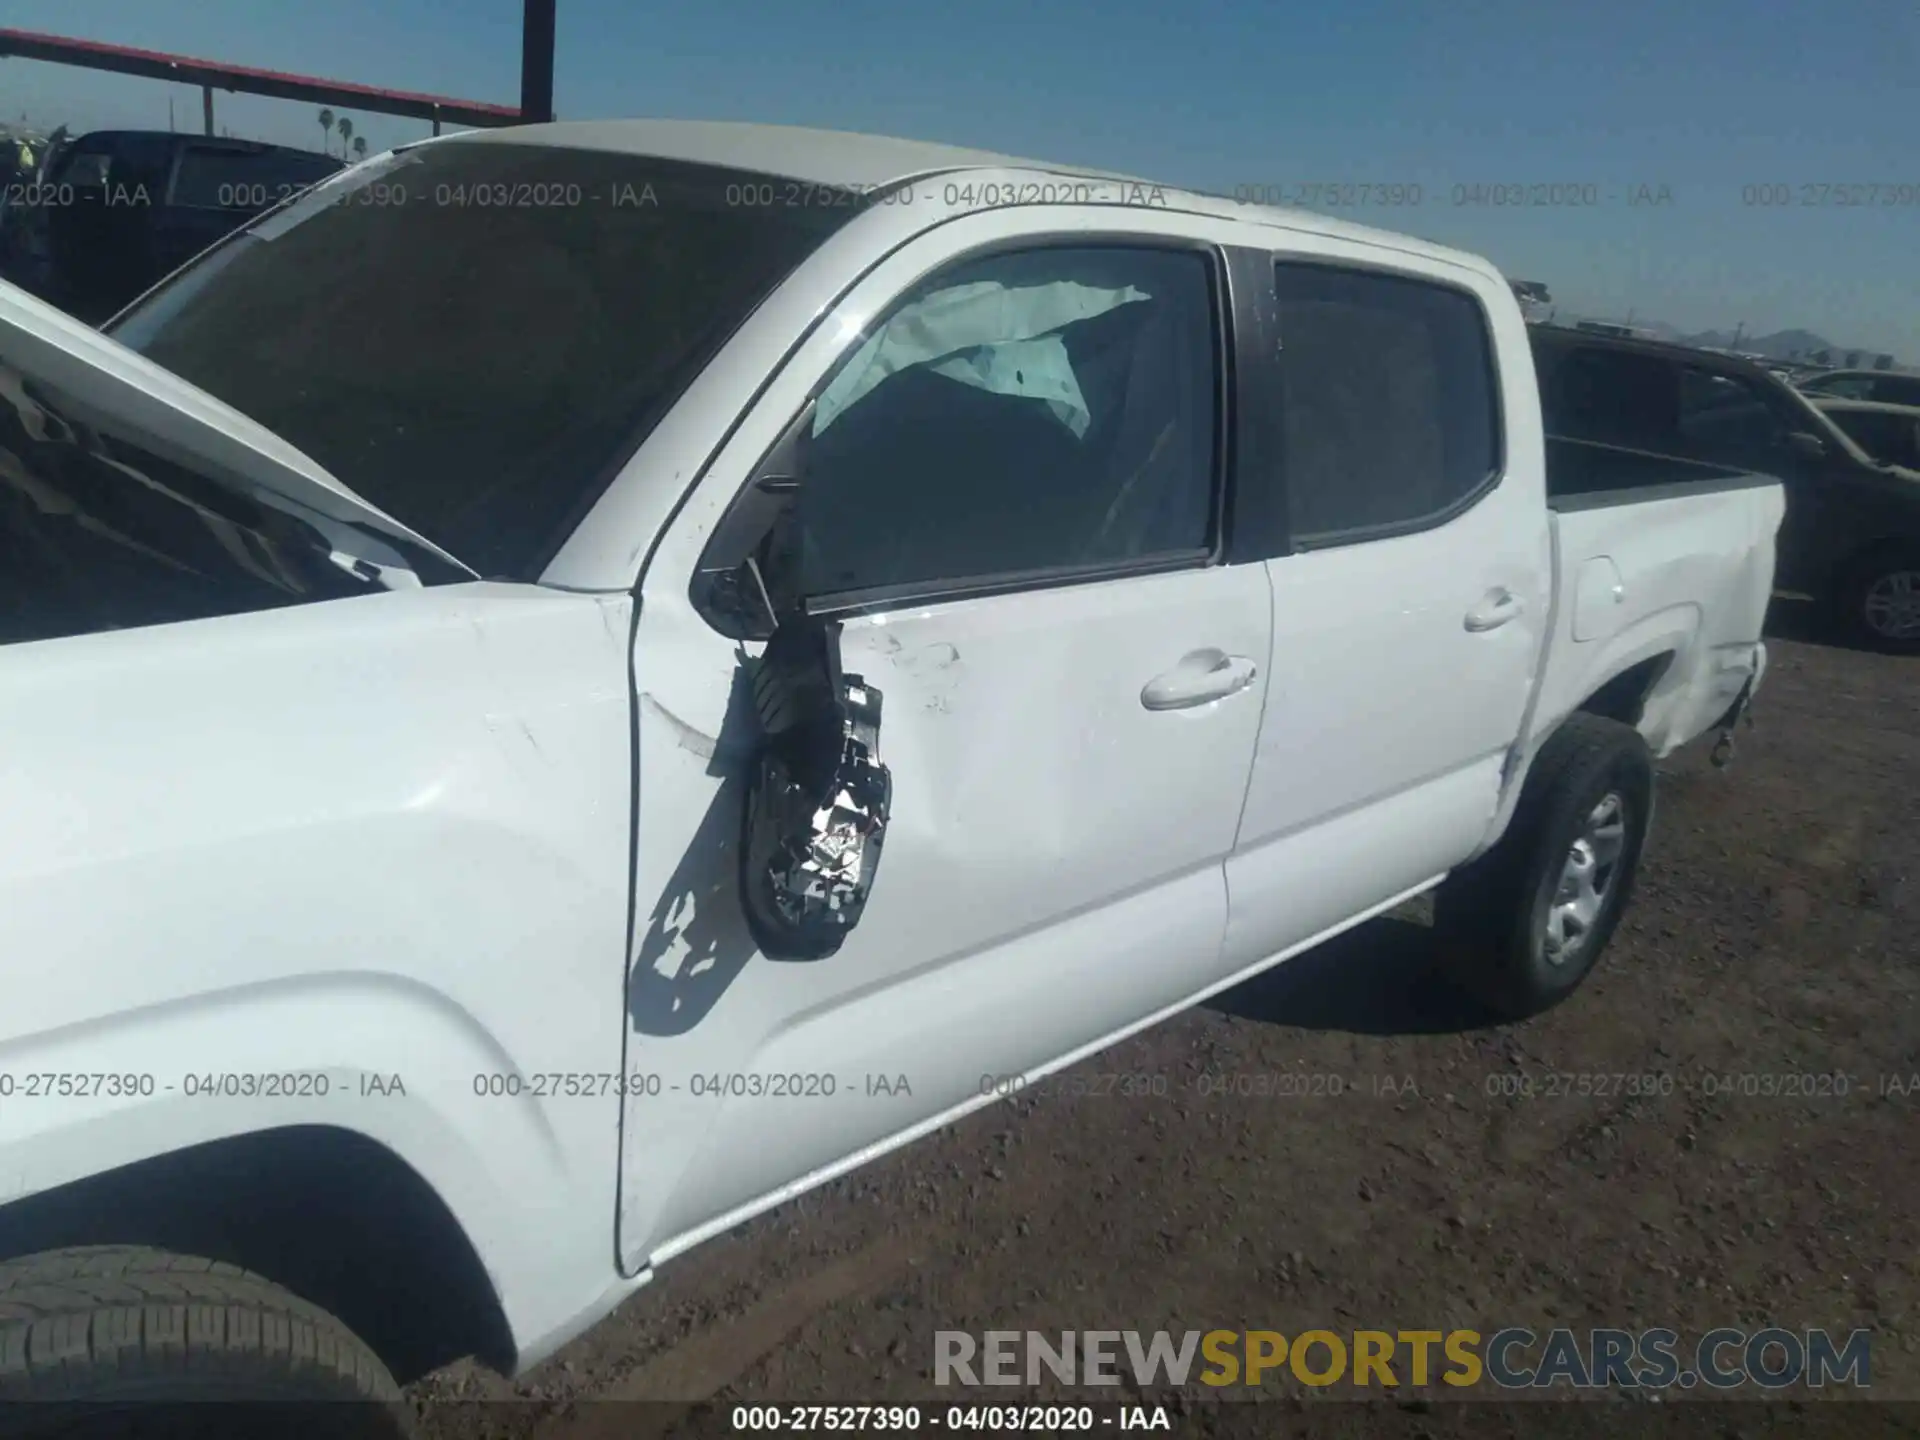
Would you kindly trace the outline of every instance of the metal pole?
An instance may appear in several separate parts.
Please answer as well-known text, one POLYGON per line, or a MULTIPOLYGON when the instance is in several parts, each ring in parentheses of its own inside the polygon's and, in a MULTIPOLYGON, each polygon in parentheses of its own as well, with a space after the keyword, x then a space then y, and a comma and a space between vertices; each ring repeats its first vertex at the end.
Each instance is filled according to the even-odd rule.
POLYGON ((214 122, 214 111, 213 90, 211 85, 205 85, 203 89, 203 109, 204 133, 208 136, 215 135, 214 122))
POLYGON ((523 60, 521 94, 521 123, 542 123, 553 119, 553 75, 556 17, 556 0, 524 0, 523 23, 523 60))

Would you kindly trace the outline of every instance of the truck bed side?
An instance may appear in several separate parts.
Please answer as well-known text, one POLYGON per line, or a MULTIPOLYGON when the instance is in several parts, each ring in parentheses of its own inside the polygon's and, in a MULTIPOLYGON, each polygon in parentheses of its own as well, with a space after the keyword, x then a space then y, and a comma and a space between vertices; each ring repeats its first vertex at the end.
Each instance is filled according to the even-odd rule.
POLYGON ((1543 670, 1524 738, 1528 753, 1567 715, 1615 681, 1611 699, 1637 725, 1657 756, 1664 756, 1713 727, 1764 666, 1763 627, 1773 580, 1776 535, 1785 507, 1783 487, 1771 477, 1586 442, 1550 438, 1546 448, 1556 593, 1543 670))

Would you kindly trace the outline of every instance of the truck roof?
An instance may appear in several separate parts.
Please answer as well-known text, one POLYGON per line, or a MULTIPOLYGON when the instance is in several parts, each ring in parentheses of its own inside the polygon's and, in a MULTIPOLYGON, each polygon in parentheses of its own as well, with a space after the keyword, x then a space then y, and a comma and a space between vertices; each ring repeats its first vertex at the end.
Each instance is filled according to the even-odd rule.
POLYGON ((811 184, 869 189, 934 175, 974 170, 1012 170, 1157 187, 1178 200, 1167 208, 1389 246, 1500 278, 1498 270, 1485 258, 1401 233, 1355 224, 1310 210, 1253 204, 1143 177, 1095 167, 1018 157, 985 150, 861 133, 757 123, 658 119, 624 119, 562 122, 459 132, 416 144, 465 143, 535 145, 611 151, 736 169, 811 184))
POLYGON ((344 166, 339 158, 305 148, 235 136, 212 136, 189 132, 131 128, 109 128, 84 132, 69 139, 65 146, 69 153, 96 149, 127 139, 162 139, 191 144, 195 146, 258 153, 268 152, 299 155, 331 160, 344 166))

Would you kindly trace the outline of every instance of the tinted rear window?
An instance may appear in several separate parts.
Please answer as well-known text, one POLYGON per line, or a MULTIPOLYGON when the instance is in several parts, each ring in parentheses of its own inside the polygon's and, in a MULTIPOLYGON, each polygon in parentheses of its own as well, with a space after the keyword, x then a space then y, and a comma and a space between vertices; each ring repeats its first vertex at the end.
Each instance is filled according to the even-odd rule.
POLYGON ((823 238, 857 212, 849 207, 743 205, 740 196, 766 192, 766 177, 623 154, 456 140, 409 151, 389 170, 375 165, 244 230, 114 325, 114 337, 268 426, 369 500, 487 575, 531 580, 697 370, 753 309, 823 238))
POLYGON ((170 199, 174 205, 248 211, 258 211, 283 200, 341 168, 343 163, 326 156, 304 155, 296 151, 250 150, 190 144, 182 152, 170 199))
POLYGON ((1288 499, 1295 539, 1319 543, 1428 522, 1460 506, 1500 469, 1500 430, 1491 342, 1479 303, 1465 292, 1410 278, 1291 261, 1276 266, 1281 339, 1279 404, 1284 440, 1288 499))

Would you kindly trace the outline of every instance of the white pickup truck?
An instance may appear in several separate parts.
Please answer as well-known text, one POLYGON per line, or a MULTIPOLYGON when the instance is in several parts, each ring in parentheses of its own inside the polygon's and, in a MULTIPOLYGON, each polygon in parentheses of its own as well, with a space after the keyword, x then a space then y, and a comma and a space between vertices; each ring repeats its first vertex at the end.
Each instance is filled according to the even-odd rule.
POLYGON ((541 1361, 702 1240, 1432 889, 1443 956, 1499 1013, 1518 1018, 1568 994, 1592 967, 1625 903, 1653 808, 1651 759, 1737 718, 1758 681, 1782 492, 1771 480, 1594 446, 1549 455, 1521 312, 1491 264, 1417 240, 1119 178, 909 142, 747 125, 567 123, 430 140, 360 164, 243 228, 97 331, 0 286, 0 964, 0 1397, 394 1396, 396 1383, 464 1353, 511 1372, 541 1361))

